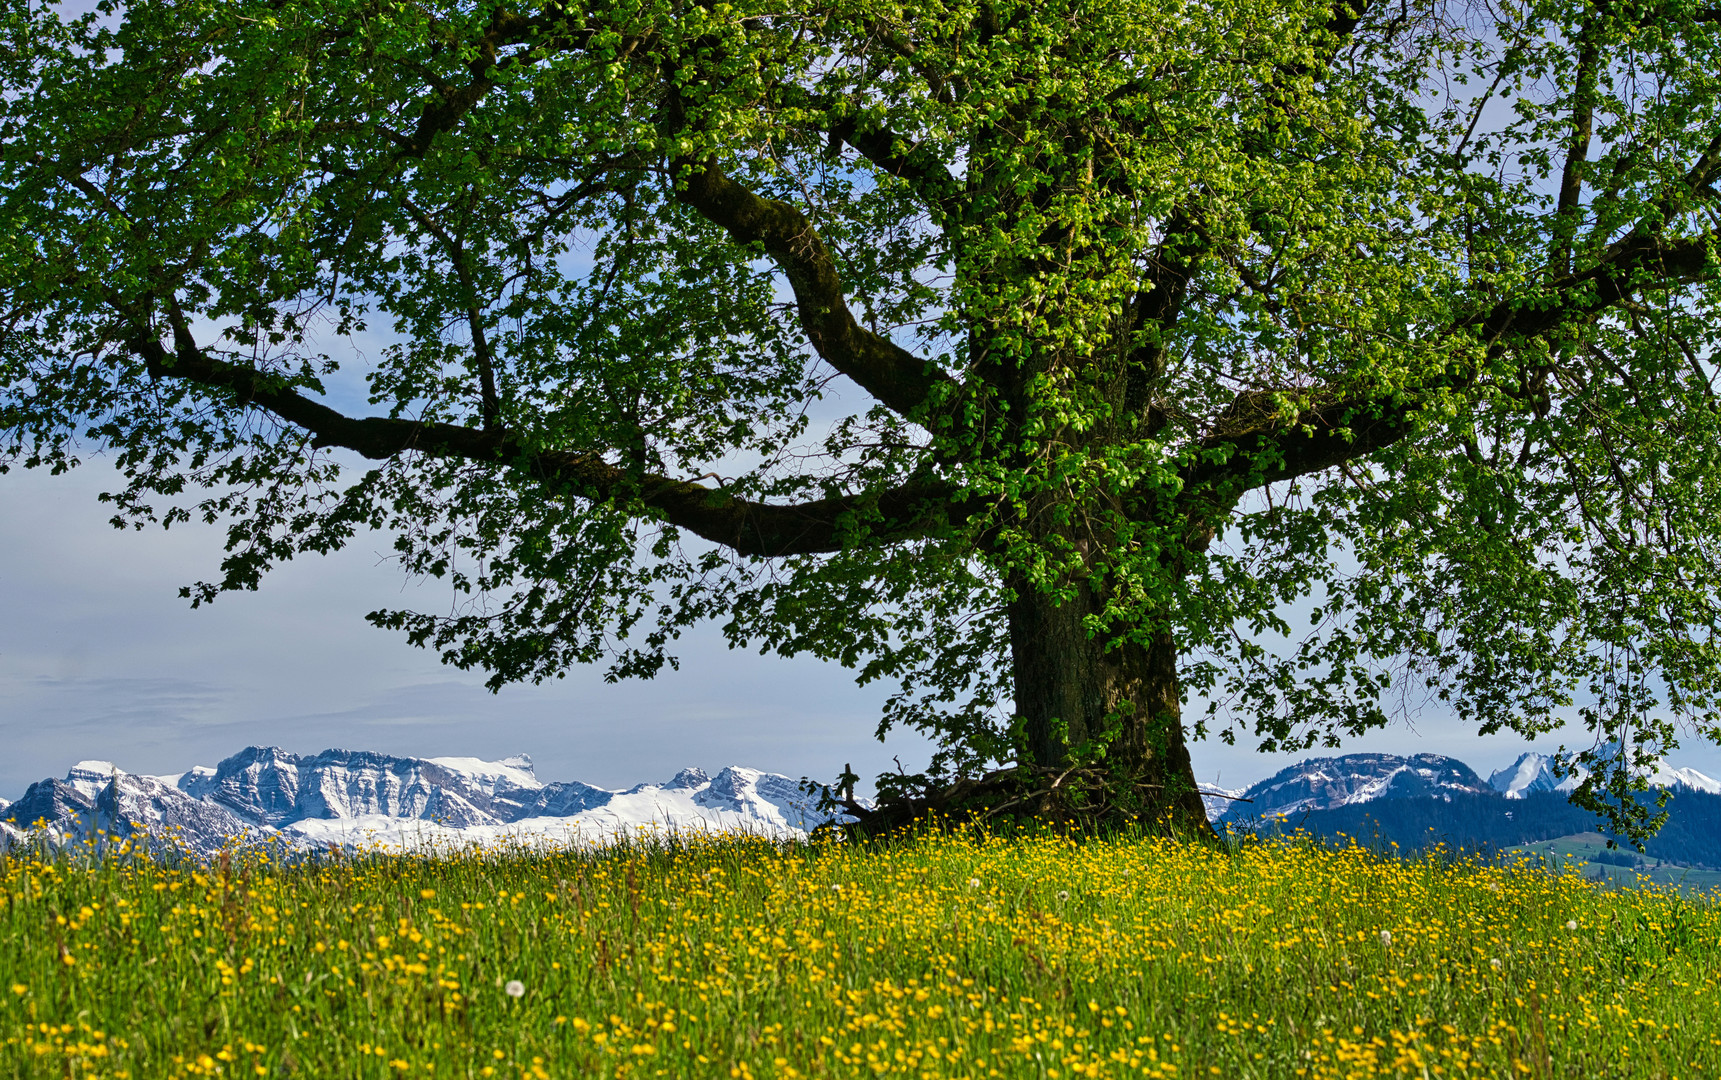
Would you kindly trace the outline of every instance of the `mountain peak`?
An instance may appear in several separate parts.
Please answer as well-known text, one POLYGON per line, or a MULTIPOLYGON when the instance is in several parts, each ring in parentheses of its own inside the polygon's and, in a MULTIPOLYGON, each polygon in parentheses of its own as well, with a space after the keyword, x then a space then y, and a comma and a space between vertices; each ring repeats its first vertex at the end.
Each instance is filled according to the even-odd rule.
POLYGON ((711 782, 711 777, 700 768, 696 767, 689 767, 681 770, 663 786, 670 789, 694 789, 705 785, 711 782))
POLYGON ((1434 754, 1404 756, 1376 753, 1360 753, 1307 759, 1247 788, 1240 794, 1250 802, 1237 801, 1219 815, 1229 821, 1268 818, 1379 800, 1429 797, 1449 799, 1455 794, 1485 793, 1490 790, 1470 767, 1457 759, 1434 754))

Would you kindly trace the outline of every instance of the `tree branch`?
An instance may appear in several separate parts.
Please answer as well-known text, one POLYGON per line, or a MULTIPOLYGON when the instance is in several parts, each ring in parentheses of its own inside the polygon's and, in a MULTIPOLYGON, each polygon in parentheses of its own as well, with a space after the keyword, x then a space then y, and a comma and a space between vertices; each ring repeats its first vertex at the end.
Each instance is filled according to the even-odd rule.
MULTIPOLYGON (((1202 454, 1183 470, 1184 490, 1204 499, 1217 495, 1222 504, 1234 494, 1217 490, 1238 482, 1237 497, 1245 490, 1320 471, 1388 447, 1410 433, 1418 396, 1414 391, 1387 398, 1361 397, 1320 389, 1313 391, 1249 391, 1238 395, 1201 444, 1202 454), (1284 396, 1301 396, 1312 400, 1293 417, 1282 417, 1278 402, 1284 396)), ((1599 265, 1557 281, 1550 288, 1500 301, 1490 309, 1455 324, 1447 333, 1475 333, 1491 348, 1500 348, 1506 339, 1539 337, 1582 322, 1626 301, 1647 281, 1662 283, 1696 280, 1707 270, 1718 236, 1712 234, 1676 242, 1643 235, 1618 242, 1599 265)))
POLYGON ((1711 252, 1721 240, 1714 231, 1697 237, 1677 241, 1639 232, 1610 245, 1597 264, 1582 272, 1569 274, 1528 295, 1504 298, 1488 309, 1455 324, 1454 332, 1475 331, 1488 344, 1510 337, 1532 337, 1548 333, 1563 325, 1583 321, 1629 299, 1638 288, 1648 283, 1685 283, 1698 280, 1709 266, 1711 252))
POLYGON ((402 196, 402 205, 415 220, 443 244, 466 296, 465 309, 480 380, 481 415, 487 430, 500 426, 500 405, 495 377, 495 359, 484 330, 484 315, 477 289, 464 253, 464 245, 442 228, 434 218, 409 199, 402 196))
POLYGON ((981 510, 979 499, 952 503, 953 490, 940 480, 910 481, 883 492, 844 495, 787 505, 761 503, 735 497, 705 486, 656 474, 641 474, 606 462, 599 454, 538 450, 523 442, 515 432, 387 417, 349 417, 305 396, 271 375, 211 357, 193 344, 184 319, 175 311, 170 317, 175 345, 171 353, 151 330, 139 330, 124 345, 143 361, 151 377, 181 379, 234 394, 241 404, 257 407, 311 433, 314 447, 341 447, 378 461, 408 452, 529 470, 541 478, 566 485, 589 500, 631 502, 662 515, 666 522, 745 555, 765 558, 842 551, 852 529, 866 529, 872 539, 903 540, 930 535, 981 510))
POLYGON ((744 246, 759 245, 783 269, 795 294, 801 327, 820 356, 887 406, 906 417, 917 413, 937 385, 959 386, 950 376, 889 340, 860 326, 851 314, 833 258, 809 220, 791 204, 762 198, 730 178, 712 161, 675 160, 676 196, 744 246))
POLYGON ((1599 73, 1601 29, 1604 13, 1596 11, 1582 29, 1574 83, 1570 139, 1564 163, 1553 225, 1554 242, 1549 262, 1554 272, 1563 275, 1571 272, 1572 239, 1575 235, 1582 212, 1581 201, 1584 173, 1593 134, 1593 117, 1599 73))

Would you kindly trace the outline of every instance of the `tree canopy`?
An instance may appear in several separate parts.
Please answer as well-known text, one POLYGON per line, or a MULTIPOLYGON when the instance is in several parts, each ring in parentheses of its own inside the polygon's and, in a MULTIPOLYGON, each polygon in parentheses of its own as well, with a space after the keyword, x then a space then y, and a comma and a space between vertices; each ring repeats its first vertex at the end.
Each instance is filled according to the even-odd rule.
POLYGON ((1595 735, 1579 801, 1640 832, 1654 820, 1631 795, 1634 762, 1717 727, 1721 433, 1714 389, 1721 161, 1721 11, 1689 0, 995 0, 728 2, 693 0, 108 0, 82 17, 33 0, 5 0, 0 42, 0 461, 63 469, 94 448, 110 449, 129 482, 111 495, 117 524, 226 522, 229 556, 190 600, 256 586, 272 564, 387 529, 406 572, 448 578, 454 608, 369 615, 499 686, 600 660, 618 677, 656 674, 685 626, 716 618, 732 643, 835 660, 898 687, 881 722, 927 730, 941 747, 918 791, 1009 773, 1041 799, 1075 773, 1106 777, 1103 800, 1197 825, 1186 736, 1209 734, 1285 749, 1334 744, 1432 700, 1480 730, 1540 735, 1574 719, 1595 735))

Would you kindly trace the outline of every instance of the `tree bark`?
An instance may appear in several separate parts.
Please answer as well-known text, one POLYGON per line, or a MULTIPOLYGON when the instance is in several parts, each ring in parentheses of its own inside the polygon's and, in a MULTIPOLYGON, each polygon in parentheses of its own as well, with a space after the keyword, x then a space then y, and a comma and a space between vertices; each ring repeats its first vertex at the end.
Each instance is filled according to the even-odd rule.
POLYGON ((1072 764, 1078 750, 1112 732, 1103 761, 1120 780, 1134 785, 1139 799, 1130 810, 1131 817, 1183 833, 1212 835, 1197 786, 1183 728, 1176 642, 1169 633, 1157 633, 1146 646, 1129 641, 1110 646, 1089 633, 1084 619, 1102 606, 1091 588, 1082 582, 1073 597, 1062 603, 1024 583, 1018 586, 1009 613, 1017 715, 1023 719, 1028 751, 1035 765, 1054 768, 1072 764))

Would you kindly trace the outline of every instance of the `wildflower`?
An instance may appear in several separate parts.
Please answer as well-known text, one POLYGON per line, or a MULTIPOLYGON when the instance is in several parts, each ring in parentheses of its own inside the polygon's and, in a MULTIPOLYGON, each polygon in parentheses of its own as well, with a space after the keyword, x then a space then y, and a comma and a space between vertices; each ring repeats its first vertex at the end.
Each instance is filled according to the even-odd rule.
POLYGON ((838 893, 842 892, 842 888, 841 884, 832 883, 831 890, 838 893))
POLYGON ((504 991, 509 997, 519 998, 523 996, 525 992, 524 984, 518 980, 509 980, 504 987, 504 991))
POLYGON ((970 889, 976 889, 980 887, 981 883, 978 878, 969 878, 967 884, 970 889))
POLYGON ((11 991, 16 995, 22 996, 27 992, 29 988, 27 984, 19 983, 15 983, 11 985, 11 991))
POLYGON ((420 890, 420 896, 424 899, 433 899, 437 893, 434 889, 426 888, 420 890))
POLYGON ((1069 900, 1069 891, 1064 890, 1060 890, 1057 894, 1057 897, 1060 902, 1069 900))
POLYGON ((1566 929, 1569 931, 1574 931, 1578 929, 1578 923, 1574 920, 1568 920, 1566 924, 1566 929))
POLYGON ((1501 962, 1499 958, 1491 958, 1489 962, 1492 969, 1498 971, 1501 966, 1501 962))
POLYGON ((1382 930, 1380 933, 1380 938, 1383 946, 1390 946, 1392 942, 1392 936, 1390 930, 1382 930))

